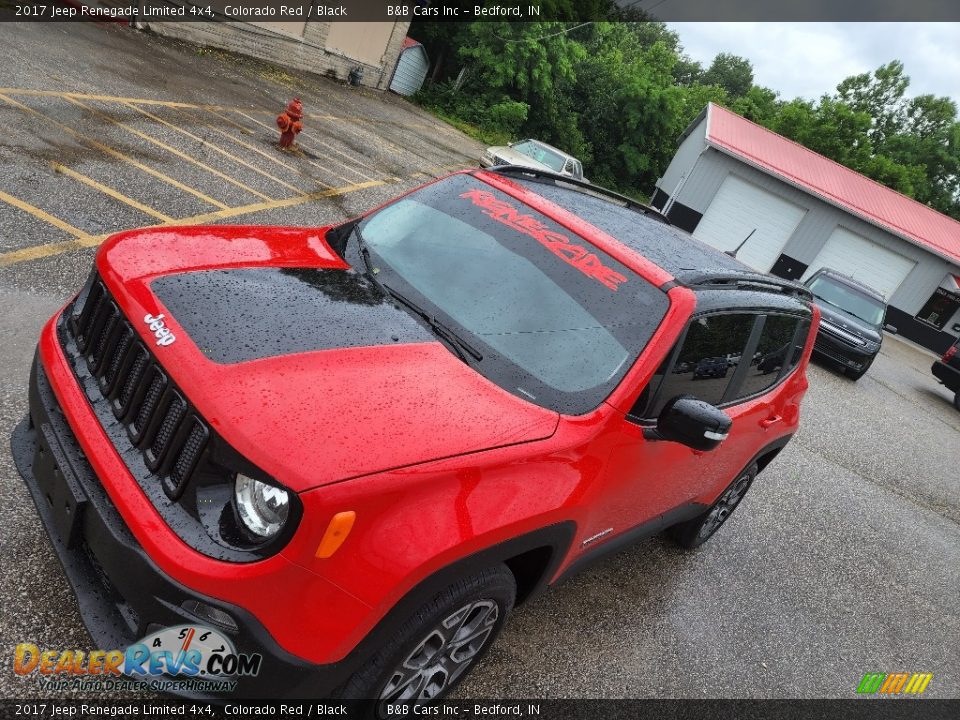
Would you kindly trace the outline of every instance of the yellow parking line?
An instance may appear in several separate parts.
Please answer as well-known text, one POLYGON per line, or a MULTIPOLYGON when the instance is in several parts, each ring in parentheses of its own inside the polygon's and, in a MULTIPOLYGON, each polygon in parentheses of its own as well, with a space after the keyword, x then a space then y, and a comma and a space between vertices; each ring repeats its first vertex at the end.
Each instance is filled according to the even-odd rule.
MULTIPOLYGON (((373 124, 390 125, 402 128, 419 128, 436 129, 437 126, 424 122, 403 122, 370 117, 350 116, 341 116, 325 114, 311 116, 324 119, 346 121, 361 124, 373 124)), ((271 110, 256 108, 252 108, 245 111, 260 114, 271 114, 271 110)), ((231 108, 214 108, 218 110, 228 110, 231 108)))
MULTIPOLYGON (((363 166, 372 171, 377 172, 375 168, 371 167, 360 161, 354 159, 342 152, 322 141, 312 137, 311 140, 317 142, 332 151, 346 158, 352 162, 348 163, 332 158, 330 159, 344 166, 352 172, 366 179, 372 180, 373 178, 358 170, 353 165, 358 165, 363 166)), ((265 123, 261 122, 241 111, 235 111, 252 122, 268 130, 277 131, 265 123)), ((316 153, 323 152, 306 144, 301 139, 297 139, 297 143, 300 147, 316 153)), ((226 117, 219 113, 215 113, 221 117, 226 117)))
MULTIPOLYGON (((301 176, 305 175, 301 170, 266 152, 230 134, 210 123, 205 122, 188 115, 192 119, 198 122, 213 131, 227 138, 233 142, 246 148, 251 151, 256 153, 269 160, 284 167, 301 176)), ((329 189, 334 187, 312 176, 306 176, 311 180, 329 189)), ((345 182, 351 182, 349 181, 344 178, 345 182)))
MULTIPOLYGON (((355 179, 350 179, 310 158, 306 153, 302 147, 296 145, 289 147, 288 151, 300 157, 308 163, 333 176, 346 183, 355 182, 355 179)), ((374 179, 359 172, 354 170, 353 172, 363 178, 369 180, 374 179)))
MULTIPOLYGON (((320 199, 337 196, 385 184, 381 181, 373 181, 336 188, 332 188, 294 197, 251 204, 173 220, 168 223, 162 223, 149 227, 177 226, 207 223, 227 218, 237 217, 267 210, 290 207, 320 199)), ((92 236, 47 215, 53 223, 74 234, 79 233, 76 240, 35 246, 0 254, 0 268, 24 262, 52 256, 75 250, 97 246, 115 232, 92 236)), ((27 204, 0 192, 0 199, 9 199, 19 207, 27 204)), ((45 212, 28 205, 28 212, 42 213, 38 217, 46 216, 45 212)))
POLYGON ((211 167, 191 156, 153 137, 90 106, 75 98, 65 97, 67 101, 141 138, 219 178, 251 194, 264 200, 272 200, 269 196, 252 188, 230 176, 211 167))
POLYGON ((216 105, 202 105, 172 101, 168 101, 146 98, 138 98, 69 92, 39 90, 16 88, 0 88, 0 93, 8 95, 23 96, 55 97, 65 99, 71 98, 91 101, 120 102, 176 108, 219 109, 229 110, 233 108, 216 105))
MULTIPOLYGON (((82 93, 5 87, 0 87, 0 93, 17 96, 32 96, 65 98, 74 98, 82 100, 125 103, 173 108, 182 108, 241 112, 242 111, 268 115, 275 114, 273 110, 258 108, 241 108, 212 104, 199 104, 155 99, 82 93)), ((407 123, 376 118, 321 114, 311 116, 316 118, 348 121, 363 124, 389 124, 406 128, 425 128, 444 132, 457 133, 454 129, 444 125, 439 125, 423 122, 415 122, 407 123)))
POLYGON ((302 196, 267 202, 253 204, 236 208, 231 208, 226 211, 212 212, 176 221, 174 225, 197 224, 202 224, 226 218, 249 214, 262 211, 295 206, 310 201, 338 196, 385 184, 381 181, 369 181, 345 186, 317 191, 302 196))
POLYGON ((77 238, 84 238, 89 237, 89 234, 37 207, 4 192, 0 190, 0 200, 28 213, 39 219, 52 225, 72 235, 77 238))
MULTIPOLYGON (((389 151, 398 155, 402 154, 404 150, 391 142, 382 134, 377 134, 376 129, 364 128, 354 128, 347 124, 341 124, 337 126, 341 132, 350 133, 362 143, 370 143, 369 135, 373 137, 373 142, 386 146, 389 151), (368 137, 364 137, 361 132, 367 133, 368 137)), ((353 121, 353 118, 333 118, 337 120, 348 120, 353 121)), ((355 122, 358 125, 363 123, 355 122)))
POLYGON ((217 116, 230 125, 249 135, 253 135, 253 131, 223 114, 214 110, 210 110, 210 113, 217 116))
POLYGON ((100 183, 93 179, 61 164, 53 161, 51 164, 55 171, 61 173, 140 211, 164 222, 172 221, 172 218, 113 189, 100 183))
POLYGON ((300 189, 278 178, 234 155, 207 140, 196 135, 145 110, 131 103, 122 103, 127 107, 131 108, 156 122, 183 134, 199 142, 235 162, 297 193, 302 194, 300 189))
POLYGON ((150 167, 145 165, 105 144, 83 135, 69 126, 59 122, 30 107, 16 101, 0 92, 0 100, 42 118, 49 125, 54 126, 75 137, 85 144, 131 165, 178 189, 191 194, 209 204, 222 209, 228 209, 228 206, 150 167))

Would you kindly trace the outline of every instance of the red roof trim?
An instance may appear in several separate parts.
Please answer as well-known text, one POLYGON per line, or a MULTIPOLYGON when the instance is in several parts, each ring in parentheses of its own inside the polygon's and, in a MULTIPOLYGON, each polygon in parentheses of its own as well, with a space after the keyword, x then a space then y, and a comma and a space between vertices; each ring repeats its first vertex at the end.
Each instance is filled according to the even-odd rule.
POLYGON ((865 220, 960 264, 960 222, 938 212, 861 174, 711 102, 706 111, 706 142, 734 156, 744 159, 759 168, 860 217, 865 220))

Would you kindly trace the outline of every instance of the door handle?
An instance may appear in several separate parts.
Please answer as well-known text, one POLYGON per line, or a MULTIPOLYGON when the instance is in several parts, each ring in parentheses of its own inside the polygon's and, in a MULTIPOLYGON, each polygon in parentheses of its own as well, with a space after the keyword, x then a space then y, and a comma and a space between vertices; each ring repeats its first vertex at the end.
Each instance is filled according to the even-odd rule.
POLYGON ((766 419, 759 422, 760 426, 765 429, 770 427, 777 423, 782 422, 782 416, 776 415, 766 419))

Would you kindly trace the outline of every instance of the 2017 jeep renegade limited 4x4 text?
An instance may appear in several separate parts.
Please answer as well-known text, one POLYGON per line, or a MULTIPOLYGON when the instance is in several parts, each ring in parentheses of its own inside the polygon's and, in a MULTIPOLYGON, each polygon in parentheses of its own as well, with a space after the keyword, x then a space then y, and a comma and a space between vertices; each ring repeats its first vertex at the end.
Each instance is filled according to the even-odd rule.
POLYGON ((527 169, 464 172, 433 182, 343 225, 325 228, 225 227, 156 228, 120 233, 102 245, 86 287, 44 326, 30 380, 30 412, 13 434, 13 453, 98 648, 123 648, 157 628, 196 623, 222 630, 240 651, 262 654, 260 674, 241 679, 235 696, 338 696, 387 701, 442 697, 491 646, 514 606, 604 553, 666 528, 685 547, 696 547, 716 531, 796 430, 818 315, 805 287, 753 272, 671 227, 650 209, 594 187, 527 169), (701 371, 720 357, 725 372, 701 371))

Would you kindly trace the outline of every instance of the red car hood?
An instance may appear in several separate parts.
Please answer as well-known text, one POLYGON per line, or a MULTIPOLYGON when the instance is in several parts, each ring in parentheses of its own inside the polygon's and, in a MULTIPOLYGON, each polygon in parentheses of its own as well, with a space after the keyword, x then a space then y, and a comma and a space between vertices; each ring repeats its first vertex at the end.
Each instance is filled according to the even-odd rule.
POLYGON ((98 256, 98 270, 122 309, 180 389, 216 431, 242 455, 295 491, 393 468, 549 437, 556 430, 559 415, 509 394, 464 363, 404 311, 385 299, 373 283, 349 267, 324 241, 325 229, 220 226, 141 230, 112 237, 98 256), (163 330, 145 320, 163 315, 163 330), (159 342, 167 330, 176 340, 159 342))

